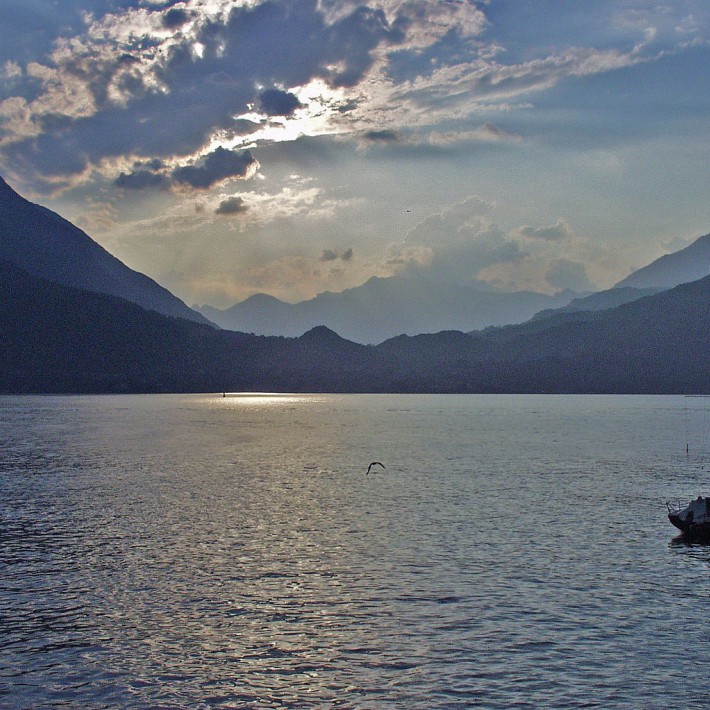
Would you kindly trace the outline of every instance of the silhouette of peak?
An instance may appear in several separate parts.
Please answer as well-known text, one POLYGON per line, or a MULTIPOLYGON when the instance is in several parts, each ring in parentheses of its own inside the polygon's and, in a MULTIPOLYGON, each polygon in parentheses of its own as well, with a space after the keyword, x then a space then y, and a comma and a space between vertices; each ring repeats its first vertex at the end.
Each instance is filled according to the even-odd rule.
POLYGON ((20 195, 0 176, 0 258, 10 262, 34 276, 74 288, 117 296, 133 302, 143 307, 169 316, 209 323, 207 319, 189 308, 179 299, 147 276, 130 268, 108 252, 81 229, 48 208, 31 202, 20 195))
POLYGON ((21 199, 19 195, 13 189, 3 178, 4 177, 0 176, 0 195, 10 197, 14 197, 18 199, 21 199))
POLYGON ((344 341, 337 333, 325 326, 319 325, 309 330, 300 337, 300 340, 307 341, 322 341, 329 342, 344 341))
POLYGON ((688 246, 676 252, 665 254, 646 266, 633 272, 614 286, 616 287, 651 288, 655 287, 670 288, 680 284, 697 280, 707 276, 710 270, 710 233, 698 238, 688 246))
POLYGON ((259 304, 279 304, 284 302, 269 294, 259 292, 248 297, 240 303, 259 304))

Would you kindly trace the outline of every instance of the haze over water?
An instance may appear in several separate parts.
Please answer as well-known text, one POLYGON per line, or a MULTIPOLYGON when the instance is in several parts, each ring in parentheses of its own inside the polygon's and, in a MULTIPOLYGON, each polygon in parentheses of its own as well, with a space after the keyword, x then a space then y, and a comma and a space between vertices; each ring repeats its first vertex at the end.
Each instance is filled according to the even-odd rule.
POLYGON ((15 708, 60 705, 88 707, 401 707, 706 707, 710 699, 706 676, 710 655, 710 548, 675 544, 664 501, 710 493, 710 481, 695 453, 707 442, 709 399, 684 397, 329 395, 219 396, 0 397, 0 705, 15 708), (388 467, 366 476, 367 464, 375 459, 388 467), (692 463, 686 462, 685 441, 689 439, 692 463))

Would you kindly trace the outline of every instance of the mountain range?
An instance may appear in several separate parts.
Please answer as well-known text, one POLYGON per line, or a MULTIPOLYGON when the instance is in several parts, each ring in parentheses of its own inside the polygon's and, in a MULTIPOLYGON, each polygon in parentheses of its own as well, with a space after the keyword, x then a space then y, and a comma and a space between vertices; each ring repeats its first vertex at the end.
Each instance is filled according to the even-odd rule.
POLYGON ((400 334, 432 333, 447 329, 473 331, 492 326, 521 323, 535 317, 546 317, 558 311, 600 310, 620 305, 674 286, 702 278, 710 273, 710 233, 698 239, 685 249, 664 256, 630 275, 605 292, 582 295, 566 290, 553 295, 525 291, 504 293, 483 290, 475 287, 423 280, 414 276, 374 277, 362 285, 338 293, 324 292, 311 299, 292 304, 263 293, 256 294, 226 309, 193 305, 194 309, 222 328, 266 335, 297 336, 318 325, 325 325, 347 338, 360 343, 377 343, 400 334))
POLYGON ((553 296, 531 292, 498 293, 450 283, 429 281, 407 276, 395 276, 386 278, 373 277, 360 286, 337 293, 324 292, 309 300, 291 304, 265 294, 257 294, 225 310, 204 306, 192 306, 207 318, 223 328, 265 335, 297 336, 318 325, 326 325, 344 337, 360 343, 377 343, 399 334, 417 334, 452 329, 464 331, 477 330, 488 326, 524 322, 540 310, 565 306, 577 294, 565 291, 553 296))
POLYGON ((7 262, 0 262, 0 392, 166 392, 211 391, 544 393, 710 393, 710 276, 607 310, 563 313, 522 324, 489 329, 470 335, 457 331, 392 338, 376 346, 353 343, 321 325, 298 338, 252 335, 217 329, 183 319, 171 318, 116 297, 78 289, 39 279, 7 262))
MULTIPOLYGON (((698 244, 648 266, 644 278, 654 286, 628 285, 579 299, 557 310, 549 309, 526 322, 467 333, 457 330, 389 338, 377 345, 364 345, 344 338, 321 323, 299 337, 265 336, 218 329, 148 278, 127 268, 66 220, 17 196, 3 181, 0 194, 0 392, 154 392, 266 390, 275 391, 394 392, 657 392, 710 393, 710 276, 669 288, 658 285, 665 274, 684 279, 688 272, 676 266, 682 262, 692 267, 695 259, 687 259, 688 250, 698 258, 698 244)), ((369 285, 387 302, 388 280, 376 280, 369 285)))
POLYGON ((0 258, 16 265, 34 275, 69 286, 118 296, 165 315, 184 318, 208 324, 207 318, 193 310, 166 289, 142 273, 132 270, 94 241, 83 231, 57 214, 20 196, 0 176, 0 258))

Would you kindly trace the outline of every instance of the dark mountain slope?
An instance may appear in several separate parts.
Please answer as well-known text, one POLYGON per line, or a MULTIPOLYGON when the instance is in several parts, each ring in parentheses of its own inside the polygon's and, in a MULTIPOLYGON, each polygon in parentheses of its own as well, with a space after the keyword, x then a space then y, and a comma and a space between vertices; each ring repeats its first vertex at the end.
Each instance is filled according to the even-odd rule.
POLYGON ((376 346, 364 346, 346 340, 324 327, 315 328, 299 338, 267 337, 224 331, 151 312, 119 298, 84 291, 37 279, 9 264, 0 262, 0 392, 130 392, 255 390, 270 391, 393 392, 507 392, 710 393, 710 277, 605 311, 568 313, 516 326, 493 328, 470 336, 457 331, 394 338, 376 346))
POLYGON ((326 329, 316 329, 298 339, 256 336, 230 332, 149 311, 123 299, 69 287, 34 277, 11 263, 0 261, 0 392, 107 392, 162 392, 272 390, 299 391, 345 391, 351 389, 368 389, 370 372, 379 356, 367 347, 346 341, 326 329))
POLYGON ((95 242, 84 232, 54 212, 26 200, 19 195, 0 177, 0 258, 16 265, 34 275, 69 286, 118 296, 165 315, 184 318, 203 323, 209 322, 205 317, 189 308, 179 299, 148 277, 129 268, 95 242))
POLYGON ((504 368, 508 371, 507 386, 520 389, 534 385, 538 391, 581 392, 710 392, 710 276, 606 311, 561 315, 540 323, 531 323, 481 336, 488 351, 500 351, 504 368))
POLYGON ((72 288, 37 278, 6 262, 0 262, 0 392, 149 392, 221 389, 224 378, 238 371, 237 359, 218 339, 220 333, 210 326, 196 324, 184 319, 166 317, 119 298, 72 288))
POLYGON ((633 301, 648 295, 652 295, 666 289, 660 288, 647 288, 641 289, 629 287, 620 287, 593 293, 587 296, 573 299, 569 304, 560 308, 543 310, 533 315, 533 320, 544 318, 563 313, 571 313, 579 311, 596 311, 607 310, 633 301))
POLYGON ((566 313, 520 325, 489 329, 469 336, 470 341, 460 339, 462 334, 448 333, 393 339, 377 347, 378 351, 388 356, 400 378, 397 389, 405 391, 492 392, 569 392, 630 393, 710 392, 710 281, 709 277, 607 311, 566 313))

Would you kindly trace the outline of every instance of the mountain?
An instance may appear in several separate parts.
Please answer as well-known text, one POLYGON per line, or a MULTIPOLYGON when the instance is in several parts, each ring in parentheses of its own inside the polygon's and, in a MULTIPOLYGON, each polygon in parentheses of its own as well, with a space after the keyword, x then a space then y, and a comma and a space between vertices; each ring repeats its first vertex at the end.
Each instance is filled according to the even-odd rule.
POLYGON ((399 391, 433 391, 523 393, 710 393, 710 276, 606 310, 563 313, 517 325, 489 329, 469 336, 470 345, 457 334, 445 333, 392 339, 378 347, 379 352, 387 356, 392 370, 400 373, 402 380, 394 384, 399 391))
POLYGON ((35 277, 7 262, 0 262, 0 392, 170 392, 205 391, 436 392, 681 393, 710 394, 710 277, 606 310, 564 313, 518 325, 487 329, 471 336, 454 330, 425 335, 395 337, 373 347, 345 340, 326 327, 314 328, 298 338, 268 337, 219 330, 183 319, 167 317, 117 297, 76 289, 35 277))
POLYGON ((212 322, 226 329, 248 332, 264 335, 276 335, 293 336, 302 334, 308 327, 303 328, 300 323, 296 325, 291 322, 294 309, 292 305, 267 294, 258 293, 235 305, 228 309, 223 310, 207 305, 200 306, 194 305, 193 309, 202 314, 212 322))
POLYGON ((574 299, 562 307, 545 309, 534 315, 534 319, 546 318, 555 314, 579 311, 596 311, 615 307, 681 284, 701 279, 710 272, 710 234, 699 238, 686 248, 659 258, 647 266, 635 271, 610 289, 574 299))
POLYGON ((0 392, 146 392, 208 390, 220 388, 232 355, 219 349, 217 337, 221 332, 212 327, 180 318, 167 317, 118 297, 78 289, 35 277, 7 261, 0 261, 0 392))
POLYGON ((31 274, 69 286, 119 296, 148 309, 167 315, 205 323, 209 322, 204 316, 194 311, 167 290, 145 275, 131 269, 109 253, 81 230, 54 212, 30 202, 19 195, 0 177, 0 258, 18 266, 31 274))
POLYGON ((298 391, 369 391, 370 373, 382 370, 381 358, 368 347, 346 341, 327 329, 319 327, 297 339, 258 336, 220 330, 180 318, 167 317, 121 298, 67 286, 36 277, 6 261, 0 260, 0 393, 88 393, 240 391, 251 390, 298 391))
POLYGON ((372 278, 362 285, 339 293, 325 292, 309 300, 291 305, 266 294, 257 294, 225 310, 194 306, 206 317, 223 328, 266 335, 296 336, 318 325, 324 325, 338 332, 341 336, 359 343, 377 343, 399 334, 413 334, 451 329, 467 331, 498 325, 525 321, 542 309, 566 305, 575 294, 567 292, 552 296, 531 292, 501 293, 487 292, 475 288, 421 280, 410 277, 399 276, 387 278, 372 278))
POLYGON ((707 276, 710 272, 710 233, 699 238, 687 247, 676 252, 662 256, 646 266, 634 272, 616 284, 615 288, 628 287, 641 289, 650 288, 671 288, 679 284, 694 281, 707 276))
POLYGON ((645 288, 619 287, 598 292, 582 297, 573 299, 570 303, 559 308, 543 310, 533 316, 533 320, 547 318, 553 315, 583 311, 598 311, 610 309, 633 301, 648 295, 652 295, 665 289, 661 288, 645 288))

